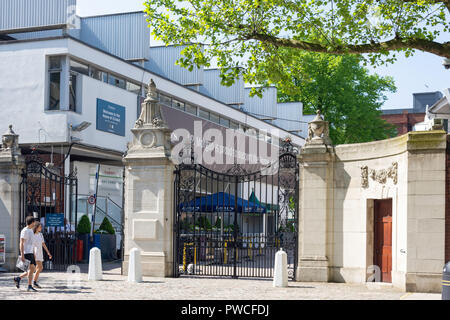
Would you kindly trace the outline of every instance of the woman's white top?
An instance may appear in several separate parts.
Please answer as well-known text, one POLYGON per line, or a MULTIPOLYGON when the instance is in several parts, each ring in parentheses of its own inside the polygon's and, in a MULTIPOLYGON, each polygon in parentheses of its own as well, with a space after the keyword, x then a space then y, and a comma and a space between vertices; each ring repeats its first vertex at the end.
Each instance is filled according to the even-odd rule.
POLYGON ((34 252, 36 257, 36 261, 44 261, 43 254, 43 248, 42 244, 44 243, 44 239, 42 233, 38 232, 40 233, 34 234, 33 235, 33 240, 34 252))

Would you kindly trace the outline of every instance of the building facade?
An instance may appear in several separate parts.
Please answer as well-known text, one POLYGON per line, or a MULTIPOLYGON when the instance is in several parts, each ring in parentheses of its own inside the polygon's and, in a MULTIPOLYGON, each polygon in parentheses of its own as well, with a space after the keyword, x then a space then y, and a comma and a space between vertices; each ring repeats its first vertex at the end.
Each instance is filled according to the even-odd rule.
POLYGON ((414 130, 414 126, 419 123, 424 121, 427 106, 430 107, 442 97, 442 93, 438 91, 434 92, 416 93, 413 94, 413 108, 393 109, 388 109, 382 110, 382 119, 386 120, 389 123, 394 125, 397 129, 397 135, 402 135, 414 130))
MULTIPOLYGON (((298 126, 287 125, 282 121, 276 122, 277 101, 275 88, 270 88, 263 99, 245 97, 246 91, 242 81, 229 88, 221 86, 217 70, 199 70, 191 72, 176 66, 175 62, 180 56, 180 47, 150 47, 150 34, 145 15, 141 12, 88 17, 76 17, 76 1, 7 1, 0 3, 2 15, 0 50, 2 75, 0 82, 0 106, 2 110, 1 126, 6 129, 10 123, 20 136, 20 144, 25 155, 35 147, 49 162, 59 167, 66 176, 76 168, 80 182, 79 193, 82 201, 95 192, 92 178, 97 164, 103 165, 98 195, 122 206, 121 182, 113 183, 103 171, 115 172, 114 176, 120 176, 123 155, 131 138, 131 129, 138 116, 150 79, 157 83, 160 102, 169 117, 185 120, 171 121, 175 127, 197 120, 244 132, 264 130, 268 132, 275 130, 280 131, 280 140, 290 135, 297 146, 305 144, 298 126), (253 112, 260 108, 270 114, 270 120, 242 110, 245 101, 253 112), (62 157, 64 162, 55 161, 62 157)), ((286 118, 292 119, 292 113, 296 113, 297 124, 301 124, 302 104, 298 102, 286 118)))

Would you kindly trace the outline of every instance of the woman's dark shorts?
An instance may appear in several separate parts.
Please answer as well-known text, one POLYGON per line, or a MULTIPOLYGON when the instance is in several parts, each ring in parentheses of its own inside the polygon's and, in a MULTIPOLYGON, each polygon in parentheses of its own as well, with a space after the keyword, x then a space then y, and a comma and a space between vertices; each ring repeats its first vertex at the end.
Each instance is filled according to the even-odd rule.
POLYGON ((26 254, 24 255, 25 259, 26 259, 30 261, 30 265, 35 265, 36 267, 36 263, 34 254, 26 254))

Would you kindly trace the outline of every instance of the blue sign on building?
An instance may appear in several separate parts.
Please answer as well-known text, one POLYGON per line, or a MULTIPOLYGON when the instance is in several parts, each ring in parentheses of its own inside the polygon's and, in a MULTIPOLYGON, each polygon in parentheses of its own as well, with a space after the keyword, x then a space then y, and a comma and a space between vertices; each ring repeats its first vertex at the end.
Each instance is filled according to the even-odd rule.
POLYGON ((46 213, 45 217, 46 219, 45 223, 45 227, 64 227, 64 214, 60 213, 46 213))
POLYGON ((100 99, 97 99, 97 122, 96 126, 97 130, 112 133, 121 136, 125 136, 125 107, 100 99))

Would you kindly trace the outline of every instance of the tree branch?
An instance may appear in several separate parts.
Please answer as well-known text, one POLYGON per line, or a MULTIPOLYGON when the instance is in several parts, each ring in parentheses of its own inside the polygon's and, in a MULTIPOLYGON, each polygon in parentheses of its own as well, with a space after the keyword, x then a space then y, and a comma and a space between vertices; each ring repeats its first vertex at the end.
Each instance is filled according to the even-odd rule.
MULTIPOLYGON (((428 0, 432 3, 438 4, 440 3, 444 4, 447 8, 450 13, 450 0, 428 0)), ((410 3, 417 2, 417 0, 401 0, 404 2, 410 3)))
POLYGON ((440 43, 424 39, 408 38, 395 38, 389 41, 367 44, 338 46, 329 48, 326 46, 321 44, 298 40, 281 38, 266 34, 254 33, 247 35, 246 39, 251 40, 251 39, 283 47, 301 49, 306 51, 319 52, 333 54, 352 54, 375 53, 383 51, 388 51, 406 49, 410 48, 432 53, 445 58, 450 58, 450 42, 440 43))

